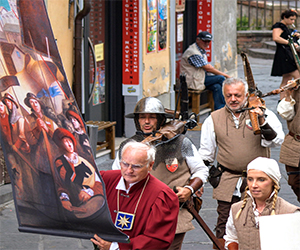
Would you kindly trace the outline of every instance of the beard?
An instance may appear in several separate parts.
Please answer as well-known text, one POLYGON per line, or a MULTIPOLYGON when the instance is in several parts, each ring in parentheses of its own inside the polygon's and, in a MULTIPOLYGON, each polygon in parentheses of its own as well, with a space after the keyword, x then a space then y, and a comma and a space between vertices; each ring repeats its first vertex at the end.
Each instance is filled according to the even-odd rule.
MULTIPOLYGON (((238 111, 247 106, 248 103, 246 97, 244 101, 240 103, 241 104, 235 107, 236 108, 232 108, 226 103, 227 110, 228 108, 232 113, 236 113, 236 111, 238 111)), ((228 104, 233 105, 231 104, 235 104, 238 102, 231 102, 228 104)))

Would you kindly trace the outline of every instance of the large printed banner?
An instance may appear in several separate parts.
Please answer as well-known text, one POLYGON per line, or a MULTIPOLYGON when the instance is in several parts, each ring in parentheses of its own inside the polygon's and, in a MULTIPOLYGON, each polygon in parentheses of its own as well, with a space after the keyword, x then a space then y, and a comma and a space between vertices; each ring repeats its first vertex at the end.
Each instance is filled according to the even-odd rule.
POLYGON ((20 231, 83 238, 89 239, 96 233, 101 237, 109 241, 126 242, 128 237, 117 229, 111 220, 105 193, 105 188, 94 161, 84 123, 67 80, 45 8, 43 0, 30 1, 26 0, 0 0, 0 15, 0 112, 1 144, 4 152, 6 163, 11 179, 15 205, 20 231))

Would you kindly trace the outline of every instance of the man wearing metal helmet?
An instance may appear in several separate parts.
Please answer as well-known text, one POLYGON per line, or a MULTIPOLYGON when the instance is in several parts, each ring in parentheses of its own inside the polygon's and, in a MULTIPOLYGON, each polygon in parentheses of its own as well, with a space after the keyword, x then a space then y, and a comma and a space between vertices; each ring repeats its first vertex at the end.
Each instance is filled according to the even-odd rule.
MULTIPOLYGON (((172 189, 176 186, 177 195, 179 202, 184 202, 196 191, 202 187, 203 183, 205 183, 208 175, 208 169, 203 162, 196 148, 188 138, 182 134, 166 141, 161 141, 156 144, 156 155, 154 164, 152 169, 151 174, 166 184, 172 189)), ((120 169, 120 156, 123 148, 126 143, 132 140, 138 141, 142 141, 152 133, 165 124, 167 118, 169 118, 169 114, 165 113, 164 107, 158 99, 153 97, 147 97, 140 100, 136 105, 133 113, 126 115, 127 118, 134 118, 137 131, 135 135, 123 142, 120 146, 120 148, 112 167, 114 169, 120 169)), ((174 240, 169 249, 180 249, 186 232, 195 228, 194 227, 191 222, 193 218, 191 214, 185 208, 181 208, 179 212, 176 232, 174 240)))

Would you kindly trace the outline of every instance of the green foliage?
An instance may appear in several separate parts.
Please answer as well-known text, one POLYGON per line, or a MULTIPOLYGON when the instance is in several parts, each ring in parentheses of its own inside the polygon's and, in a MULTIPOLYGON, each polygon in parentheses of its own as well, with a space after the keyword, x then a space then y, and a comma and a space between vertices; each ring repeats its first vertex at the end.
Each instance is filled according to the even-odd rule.
POLYGON ((256 25, 256 21, 253 21, 251 25, 251 27, 255 27, 255 30, 262 30, 262 19, 259 18, 257 21, 257 28, 256 25))
POLYGON ((238 32, 240 30, 249 30, 248 23, 248 17, 244 15, 242 18, 237 18, 237 28, 238 32))

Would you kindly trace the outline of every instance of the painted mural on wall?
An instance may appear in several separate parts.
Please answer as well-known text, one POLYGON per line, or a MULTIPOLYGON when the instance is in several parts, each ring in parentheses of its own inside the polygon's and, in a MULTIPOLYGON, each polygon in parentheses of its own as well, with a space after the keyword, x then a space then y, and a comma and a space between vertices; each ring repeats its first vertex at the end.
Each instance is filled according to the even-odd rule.
POLYGON ((156 51, 157 27, 157 4, 156 0, 147 0, 147 53, 154 52, 156 51))
POLYGON ((90 239, 96 232, 101 237, 110 241, 127 242, 127 236, 120 232, 112 223, 107 204, 104 185, 95 164, 86 130, 85 125, 67 80, 47 15, 43 0, 30 1, 26 0, 0 0, 0 15, 0 114, 1 144, 4 152, 6 163, 11 179, 15 205, 20 231, 84 238, 90 239))

